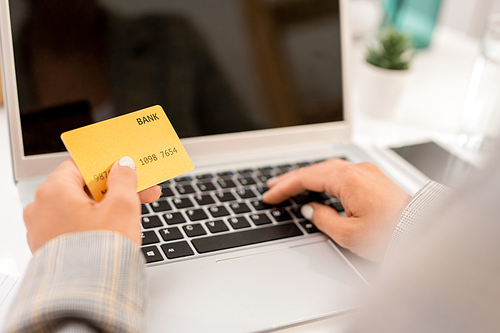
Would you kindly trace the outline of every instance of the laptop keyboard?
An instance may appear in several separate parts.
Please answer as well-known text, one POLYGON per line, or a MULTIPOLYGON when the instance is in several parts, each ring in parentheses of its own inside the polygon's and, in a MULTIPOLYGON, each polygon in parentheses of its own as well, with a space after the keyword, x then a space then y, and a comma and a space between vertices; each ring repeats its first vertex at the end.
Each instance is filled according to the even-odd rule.
POLYGON ((322 161, 308 161, 299 163, 268 166, 241 169, 179 177, 160 184, 162 191, 161 198, 152 204, 142 204, 142 251, 148 263, 164 263, 229 249, 294 237, 304 237, 320 232, 313 224, 303 218, 300 212, 301 205, 314 201, 329 205, 340 212, 344 210, 339 199, 326 193, 304 192, 276 206, 267 205, 262 200, 262 194, 268 189, 266 185, 267 180, 292 170, 322 161))

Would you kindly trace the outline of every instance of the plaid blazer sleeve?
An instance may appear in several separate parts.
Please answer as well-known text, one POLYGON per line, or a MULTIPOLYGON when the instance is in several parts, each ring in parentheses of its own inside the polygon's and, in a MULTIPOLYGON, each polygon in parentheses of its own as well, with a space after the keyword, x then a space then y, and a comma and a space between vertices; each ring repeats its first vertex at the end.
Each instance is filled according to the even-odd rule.
POLYGON ((407 238, 419 224, 427 213, 440 205, 450 192, 449 188, 437 182, 429 180, 415 195, 403 212, 399 220, 394 229, 392 237, 387 250, 386 254, 382 263, 382 267, 386 267, 392 263, 397 253, 406 242, 407 238))
POLYGON ((91 231, 62 235, 52 240, 36 251, 30 263, 10 312, 4 332, 145 332, 145 327, 145 260, 138 246, 127 238, 119 234, 107 231, 91 231))

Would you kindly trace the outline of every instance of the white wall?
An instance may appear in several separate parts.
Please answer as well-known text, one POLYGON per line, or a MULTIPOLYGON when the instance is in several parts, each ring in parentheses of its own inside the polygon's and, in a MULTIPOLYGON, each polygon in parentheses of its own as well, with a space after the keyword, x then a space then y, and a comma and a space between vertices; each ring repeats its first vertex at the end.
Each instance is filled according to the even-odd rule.
MULTIPOLYGON (((500 0, 442 0, 438 24, 447 26, 473 37, 480 38, 487 16, 492 13, 500 13, 500 0)), ((376 29, 377 23, 380 19, 382 4, 383 0, 350 0, 351 9, 352 11, 351 15, 355 26, 353 31, 355 35, 369 34, 371 30, 376 29)), ((429 0, 412 0, 415 1, 431 1, 429 0)))
POLYGON ((492 13, 500 12, 500 0, 443 0, 440 16, 439 23, 446 26, 453 28, 466 34, 473 37, 479 38, 488 15, 492 13))

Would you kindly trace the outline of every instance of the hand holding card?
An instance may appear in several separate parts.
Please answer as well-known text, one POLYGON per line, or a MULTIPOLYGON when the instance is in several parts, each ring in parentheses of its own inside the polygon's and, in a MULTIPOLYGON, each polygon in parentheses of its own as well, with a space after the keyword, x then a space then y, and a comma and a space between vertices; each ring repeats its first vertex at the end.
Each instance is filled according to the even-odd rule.
POLYGON ((100 201, 107 191, 106 180, 113 164, 123 156, 129 156, 134 160, 139 178, 137 192, 194 169, 193 164, 169 120, 160 106, 154 106, 148 108, 80 128, 63 133, 61 138, 81 173, 89 190, 96 201, 100 201))

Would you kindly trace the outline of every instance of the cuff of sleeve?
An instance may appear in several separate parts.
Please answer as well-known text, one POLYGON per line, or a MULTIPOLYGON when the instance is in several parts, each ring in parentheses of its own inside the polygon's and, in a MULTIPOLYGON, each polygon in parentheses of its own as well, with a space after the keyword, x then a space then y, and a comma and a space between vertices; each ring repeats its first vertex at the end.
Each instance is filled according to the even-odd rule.
POLYGON ((387 250, 386 254, 382 263, 382 267, 385 268, 393 262, 396 254, 406 242, 408 237, 420 223, 428 213, 441 204, 444 199, 448 196, 451 191, 449 188, 437 182, 429 180, 415 195, 403 212, 399 220, 394 229, 392 237, 387 250))
POLYGON ((7 323, 7 332, 20 332, 51 331, 69 320, 79 324, 83 323, 92 327, 98 331, 113 331, 142 332, 144 327, 145 299, 144 293, 146 280, 144 266, 145 260, 140 250, 136 244, 120 234, 108 231, 92 231, 88 232, 65 234, 50 241, 37 251, 29 265, 7 323))

